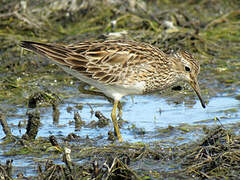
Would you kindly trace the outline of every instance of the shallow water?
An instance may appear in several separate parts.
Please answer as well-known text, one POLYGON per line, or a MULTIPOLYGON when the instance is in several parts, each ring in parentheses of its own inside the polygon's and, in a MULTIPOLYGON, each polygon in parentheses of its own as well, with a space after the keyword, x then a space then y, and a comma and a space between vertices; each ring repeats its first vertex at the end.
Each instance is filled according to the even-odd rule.
MULTIPOLYGON (((154 140, 149 138, 157 134, 157 129, 166 128, 169 126, 177 126, 183 124, 196 125, 194 124, 209 125, 218 123, 213 119, 216 117, 220 118, 222 124, 235 123, 239 121, 240 111, 239 113, 240 105, 240 101, 229 96, 223 97, 215 97, 210 99, 206 109, 202 108, 198 100, 196 104, 192 106, 181 104, 176 105, 167 103, 164 98, 162 98, 155 96, 136 96, 123 99, 123 119, 127 121, 120 130, 125 141, 133 142, 149 142, 154 140), (145 131, 145 135, 136 135, 136 134, 132 127, 140 128, 145 131)), ((110 118, 112 108, 112 104, 103 98, 95 97, 97 98, 75 98, 65 99, 63 104, 59 105, 60 115, 59 124, 54 124, 52 118, 52 108, 48 107, 40 108, 41 115, 41 126, 38 133, 38 136, 45 137, 52 135, 61 136, 65 136, 72 132, 82 137, 86 137, 87 135, 92 138, 102 135, 107 139, 107 132, 114 129, 111 122, 109 126, 102 128, 89 128, 83 127, 79 130, 75 130, 74 121, 74 112, 78 111, 83 121, 85 121, 87 125, 93 120, 98 120, 95 116, 91 114, 91 108, 95 111, 101 111, 105 117, 110 118), (76 109, 75 106, 80 104, 83 108, 80 110, 76 109), (72 112, 67 112, 68 106, 73 108, 72 112)), ((13 134, 20 136, 25 133, 25 128, 18 129, 17 124, 21 121, 28 120, 26 115, 27 109, 25 108, 18 108, 14 115, 14 116, 6 118, 11 127, 13 134)), ((0 139, 5 136, 0 126, 0 139)))
MULTIPOLYGON (((125 123, 121 129, 121 133, 124 140, 132 143, 137 142, 144 142, 151 143, 155 141, 161 141, 166 143, 161 146, 167 146, 173 144, 180 144, 198 139, 203 134, 200 130, 203 125, 209 126, 219 124, 214 118, 218 117, 223 125, 239 122, 240 112, 240 101, 230 96, 214 97, 209 100, 206 109, 202 108, 197 98, 195 105, 184 104, 175 104, 170 102, 165 99, 155 95, 149 95, 147 96, 138 96, 123 98, 123 119, 129 122, 125 123), (177 131, 172 132, 166 135, 162 135, 159 130, 170 126, 177 127, 181 126, 181 124, 193 125, 200 125, 199 130, 186 133, 177 131), (141 131, 144 130, 145 134, 139 134, 138 131, 141 131), (184 139, 178 140, 179 136, 184 139)), ((76 130, 74 124, 74 112, 78 111, 83 121, 85 121, 87 125, 93 120, 97 121, 98 120, 95 116, 91 114, 91 110, 96 111, 101 111, 105 117, 110 118, 112 108, 112 104, 103 98, 91 96, 90 98, 73 97, 68 99, 64 99, 64 103, 59 105, 60 117, 58 124, 54 124, 52 118, 52 107, 44 107, 40 108, 41 126, 38 133, 38 136, 47 137, 54 135, 59 137, 74 133, 84 138, 87 136, 94 138, 101 135, 104 137, 99 142, 100 145, 106 142, 108 131, 113 129, 112 122, 110 125, 103 128, 91 128, 83 127, 79 130, 76 130), (82 107, 81 111, 75 107, 80 105, 82 107), (71 107, 73 111, 67 112, 68 107, 71 107)), ((14 174, 21 172, 28 176, 37 174, 36 169, 36 164, 38 161, 42 161, 43 157, 40 158, 22 155, 18 155, 13 157, 14 174)), ((27 122, 27 108, 23 107, 20 107, 7 118, 8 123, 14 135, 20 136, 25 133, 25 127, 19 130, 17 126, 20 121, 27 122)), ((0 156, 3 162, 12 157, 1 155, 10 147, 5 147, 6 149, 0 148, 0 156)), ((0 126, 0 139, 5 136, 0 126)), ((61 160, 54 160, 54 163, 61 164, 61 160)))

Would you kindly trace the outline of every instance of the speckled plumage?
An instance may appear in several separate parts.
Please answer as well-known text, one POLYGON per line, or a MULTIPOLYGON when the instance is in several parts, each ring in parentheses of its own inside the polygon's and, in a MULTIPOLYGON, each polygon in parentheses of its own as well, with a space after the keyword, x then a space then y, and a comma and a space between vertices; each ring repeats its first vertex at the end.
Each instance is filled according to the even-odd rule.
MULTIPOLYGON (((108 40, 106 41, 102 41, 84 42, 76 44, 65 45, 53 44, 47 44, 27 41, 23 41, 20 45, 24 48, 41 54, 47 57, 66 71, 81 80, 96 87, 107 96, 114 99, 116 104, 123 96, 133 94, 143 94, 155 91, 160 91, 172 86, 179 81, 188 81, 197 94, 204 108, 205 106, 200 94, 200 91, 197 80, 197 76, 200 71, 200 67, 198 61, 193 58, 190 54, 184 51, 180 51, 173 54, 167 54, 156 47, 149 44, 131 41, 115 40, 108 40)), ((118 128, 115 121, 114 128, 118 128)), ((113 115, 116 112, 112 112, 112 119, 113 115)))

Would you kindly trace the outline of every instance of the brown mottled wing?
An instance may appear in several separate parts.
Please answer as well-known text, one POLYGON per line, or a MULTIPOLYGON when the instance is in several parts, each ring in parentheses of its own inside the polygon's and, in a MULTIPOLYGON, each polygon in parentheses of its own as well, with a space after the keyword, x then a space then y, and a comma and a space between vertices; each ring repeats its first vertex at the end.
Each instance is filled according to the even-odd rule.
MULTIPOLYGON (((113 41, 91 42, 85 42, 73 45, 67 45, 69 46, 46 44, 38 43, 34 42, 24 41, 21 44, 22 47, 36 52, 45 56, 46 56, 62 66, 66 66, 71 69, 73 69, 85 76, 102 82, 104 83, 113 84, 117 82, 122 82, 126 80, 126 77, 132 77, 134 81, 135 72, 139 71, 144 69, 143 74, 145 70, 151 71, 152 66, 150 66, 151 62, 151 59, 154 55, 154 53, 159 56, 161 53, 157 52, 160 51, 149 45, 144 44, 140 43, 120 41, 116 41, 112 40, 113 41)), ((127 78, 130 80, 131 78, 127 78)))

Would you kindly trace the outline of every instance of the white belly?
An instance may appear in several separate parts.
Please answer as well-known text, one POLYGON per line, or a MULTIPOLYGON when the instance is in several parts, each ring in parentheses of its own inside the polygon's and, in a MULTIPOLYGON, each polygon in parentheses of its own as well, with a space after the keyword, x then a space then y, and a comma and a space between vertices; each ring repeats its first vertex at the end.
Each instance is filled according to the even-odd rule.
POLYGON ((144 90, 145 84, 145 82, 144 81, 140 82, 137 83, 130 86, 131 85, 126 85, 108 84, 104 84, 98 81, 87 77, 81 74, 75 70, 71 69, 70 69, 67 67, 56 64, 58 65, 65 71, 70 74, 84 82, 85 82, 97 88, 98 89, 107 96, 114 99, 115 100, 120 100, 123 96, 130 95, 142 94, 144 90))

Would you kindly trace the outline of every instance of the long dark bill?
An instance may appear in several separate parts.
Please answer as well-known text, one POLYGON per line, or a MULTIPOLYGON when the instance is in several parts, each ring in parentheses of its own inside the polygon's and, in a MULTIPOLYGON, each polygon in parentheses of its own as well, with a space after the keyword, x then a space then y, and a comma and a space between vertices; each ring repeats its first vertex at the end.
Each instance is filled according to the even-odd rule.
POLYGON ((194 80, 190 82, 190 84, 196 93, 200 101, 203 108, 207 107, 206 106, 205 103, 202 98, 201 95, 199 85, 197 79, 194 79, 194 80))

